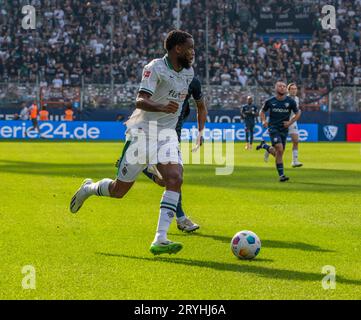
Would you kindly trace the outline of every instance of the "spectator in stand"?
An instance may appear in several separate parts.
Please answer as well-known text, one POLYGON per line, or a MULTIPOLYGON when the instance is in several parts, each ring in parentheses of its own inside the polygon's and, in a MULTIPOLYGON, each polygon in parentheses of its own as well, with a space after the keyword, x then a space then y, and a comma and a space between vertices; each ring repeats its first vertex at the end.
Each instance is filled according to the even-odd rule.
POLYGON ((64 121, 73 121, 75 118, 74 111, 73 113, 72 107, 70 104, 66 109, 64 115, 64 121))
POLYGON ((23 121, 25 121, 29 120, 29 108, 28 108, 26 103, 24 103, 26 102, 22 103, 22 108, 19 115, 19 119, 23 121))
MULTIPOLYGON (((279 77, 315 88, 320 86, 320 74, 332 66, 341 76, 333 77, 333 82, 342 85, 353 84, 358 75, 355 70, 361 65, 361 1, 342 0, 316 1, 293 0, 270 1, 250 0, 233 1, 201 0, 197 1, 181 0, 181 28, 193 34, 197 48, 197 54, 194 66, 196 73, 203 82, 206 78, 206 62, 204 13, 208 11, 209 21, 209 76, 213 85, 245 83, 244 79, 240 80, 241 73, 247 76, 246 85, 252 85, 256 80, 265 85, 269 83, 268 78, 263 75, 272 68, 271 77, 279 77), (315 16, 314 21, 317 25, 311 41, 280 38, 267 41, 259 38, 255 33, 260 13, 271 13, 308 14, 312 12, 315 16), (321 16, 321 9, 324 4, 334 5, 337 10, 337 30, 331 32, 323 30, 318 20, 321 16)), ((144 65, 164 52, 159 38, 163 38, 167 32, 175 27, 177 0, 159 0, 155 1, 125 0, 121 1, 109 0, 96 1, 64 0, 30 1, 37 9, 37 29, 24 33, 19 22, 23 16, 12 0, 2 0, 1 4, 0 19, 0 83, 7 80, 35 82, 38 76, 50 85, 55 78, 57 84, 79 86, 83 75, 86 82, 107 83, 111 81, 110 70, 112 70, 115 83, 132 85, 139 83, 144 65), (111 16, 114 11, 114 29, 112 30, 111 16), (112 32, 114 40, 112 49, 110 41, 112 32), (113 60, 109 58, 113 49, 113 60)), ((329 83, 330 79, 323 74, 321 83, 329 83)))
POLYGON ((39 120, 42 121, 49 121, 49 113, 45 104, 42 108, 42 109, 39 113, 39 118, 40 116, 39 120))

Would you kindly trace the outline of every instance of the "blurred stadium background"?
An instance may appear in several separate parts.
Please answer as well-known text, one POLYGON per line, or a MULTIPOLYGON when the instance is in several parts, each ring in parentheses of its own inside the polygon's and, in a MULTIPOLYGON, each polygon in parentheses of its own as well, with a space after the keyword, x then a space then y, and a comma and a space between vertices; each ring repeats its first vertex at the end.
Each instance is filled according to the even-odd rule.
POLYGON ((237 122, 236 111, 245 101, 247 95, 252 94, 258 107, 272 92, 272 87, 276 79, 282 78, 299 84, 301 88, 300 97, 306 112, 301 121, 306 123, 341 124, 361 123, 361 0, 240 0, 217 1, 213 0, 173 0, 141 1, 135 0, 63 1, 51 0, 13 1, 1 0, 0 5, 0 119, 12 119, 14 112, 19 112, 21 102, 37 100, 39 104, 55 108, 50 112, 52 120, 54 114, 61 114, 68 103, 77 111, 77 120, 115 120, 120 113, 125 119, 132 109, 143 66, 153 58, 164 55, 162 41, 169 30, 179 27, 193 34, 196 44, 196 61, 194 67, 197 75, 202 82, 210 111, 210 121, 216 121, 212 115, 229 115, 230 122, 237 122), (20 23, 23 16, 19 8, 27 3, 37 8, 36 30, 23 30, 20 23), (326 5, 335 5, 337 14, 337 30, 323 30, 321 24, 321 8, 326 5))

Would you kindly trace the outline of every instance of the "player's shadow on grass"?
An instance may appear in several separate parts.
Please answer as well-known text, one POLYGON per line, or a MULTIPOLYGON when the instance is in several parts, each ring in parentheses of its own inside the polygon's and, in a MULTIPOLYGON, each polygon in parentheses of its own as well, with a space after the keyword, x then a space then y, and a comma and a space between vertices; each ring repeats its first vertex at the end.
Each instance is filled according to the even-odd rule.
MULTIPOLYGON (((193 185, 208 186, 214 188, 221 188, 243 190, 264 190, 294 192, 324 192, 328 193, 333 192, 351 192, 358 191, 361 186, 353 184, 358 178, 361 182, 361 171, 302 168, 302 171, 297 171, 297 176, 293 177, 290 172, 291 180, 289 184, 279 184, 273 170, 267 167, 235 166, 234 171, 231 175, 223 176, 215 175, 215 166, 205 165, 195 165, 193 166, 186 166, 185 173, 185 185, 193 185), (343 184, 337 184, 338 180, 343 184), (311 188, 312 185, 318 188, 311 188)), ((54 163, 25 161, 3 160, 0 160, 0 172, 30 175, 72 177, 80 177, 78 178, 90 177, 97 179, 114 174, 115 167, 111 162, 107 163, 54 163)))
POLYGON ((361 172, 352 170, 340 170, 307 168, 297 171, 293 169, 286 169, 291 178, 290 182, 286 184, 279 184, 272 168, 265 167, 235 166, 233 174, 224 176, 215 175, 215 166, 206 166, 200 165, 196 166, 189 166, 185 168, 186 178, 186 185, 191 185, 210 186, 217 188, 256 190, 265 190, 295 192, 348 192, 360 189, 361 184, 355 184, 355 181, 361 181, 361 172), (317 187, 312 189, 311 185, 317 187))
POLYGON ((116 169, 111 163, 59 163, 33 162, 25 161, 0 160, 0 171, 3 172, 21 174, 29 175, 52 176, 58 176, 81 177, 81 178, 88 177, 92 177, 96 179, 100 179, 107 175, 111 174, 112 175, 116 169))
POLYGON ((361 188, 361 184, 359 185, 355 185, 349 184, 345 185, 339 184, 332 184, 312 182, 305 182, 297 181, 297 184, 300 185, 305 185, 321 187, 330 188, 339 187, 356 188, 361 188))
MULTIPOLYGON (((238 263, 224 263, 212 261, 206 261, 190 259, 176 258, 165 258, 163 257, 151 258, 132 256, 122 254, 97 252, 96 254, 102 256, 122 258, 143 261, 154 263, 162 262, 166 263, 183 265, 191 267, 195 267, 206 268, 221 271, 256 274, 265 278, 300 281, 317 281, 321 282, 325 275, 321 273, 316 273, 291 270, 265 267, 256 265, 258 259, 249 261, 240 261, 235 259, 238 263)), ((355 285, 361 286, 361 280, 353 280, 347 279, 338 275, 336 279, 337 283, 355 285)))
MULTIPOLYGON (((311 251, 322 252, 326 253, 335 252, 334 250, 324 249, 318 246, 301 242, 294 242, 273 240, 269 240, 261 240, 262 247, 270 248, 293 249, 307 251, 311 251)), ((186 236, 199 237, 211 239, 225 243, 230 244, 232 238, 225 236, 211 235, 199 233, 187 234, 181 234, 169 234, 176 236, 186 236)))

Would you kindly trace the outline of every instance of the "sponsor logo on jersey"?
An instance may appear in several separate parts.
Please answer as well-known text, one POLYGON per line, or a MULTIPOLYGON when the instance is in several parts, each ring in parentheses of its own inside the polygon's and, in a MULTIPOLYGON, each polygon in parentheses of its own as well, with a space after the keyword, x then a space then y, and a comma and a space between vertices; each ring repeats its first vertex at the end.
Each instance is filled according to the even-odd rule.
POLYGON ((170 90, 168 94, 171 97, 176 99, 185 100, 186 96, 187 96, 188 92, 177 92, 173 90, 170 90))
POLYGON ((145 73, 143 74, 144 78, 149 78, 151 74, 151 71, 147 70, 143 72, 145 73))
POLYGON ((287 109, 279 108, 275 108, 271 110, 273 111, 272 112, 287 113, 290 111, 287 109))
POLYGON ((336 137, 338 132, 338 128, 339 127, 335 126, 328 125, 323 127, 323 131, 326 137, 329 141, 333 141, 336 137))

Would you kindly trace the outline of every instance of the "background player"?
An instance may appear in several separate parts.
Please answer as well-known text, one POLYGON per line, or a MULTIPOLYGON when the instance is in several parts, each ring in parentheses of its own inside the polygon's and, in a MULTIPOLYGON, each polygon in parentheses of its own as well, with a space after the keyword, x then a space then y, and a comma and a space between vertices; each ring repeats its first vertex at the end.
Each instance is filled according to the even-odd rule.
POLYGON ((86 199, 93 195, 121 198, 126 195, 133 185, 136 178, 154 158, 152 145, 148 142, 156 143, 156 152, 157 168, 164 180, 165 188, 160 204, 160 211, 157 229, 154 241, 151 245, 150 250, 153 254, 176 253, 182 249, 182 244, 167 240, 167 232, 175 214, 179 199, 181 189, 183 170, 180 150, 175 129, 181 110, 180 105, 182 105, 188 93, 189 86, 194 76, 192 65, 195 55, 193 37, 188 33, 178 30, 173 30, 167 36, 164 43, 167 55, 160 59, 156 59, 144 67, 141 85, 136 100, 136 109, 127 122, 127 140, 119 164, 116 180, 106 179, 93 183, 91 179, 86 179, 71 200, 70 207, 71 212, 76 213, 81 207, 86 199), (129 160, 133 155, 130 151, 147 153, 146 163, 139 161, 135 163, 129 160), (148 151, 136 147, 144 136, 147 138, 148 151), (160 154, 164 150, 168 150, 166 160, 159 160, 160 154), (156 123, 156 133, 152 134, 150 125, 156 123), (167 131, 166 140, 159 138, 160 133, 167 131))
MULTIPOLYGON (((183 125, 185 121, 188 117, 190 113, 190 107, 189 100, 191 95, 195 101, 197 110, 198 130, 198 138, 197 145, 201 146, 203 143, 203 133, 207 115, 207 109, 202 92, 201 84, 199 80, 195 77, 194 77, 189 87, 187 96, 183 104, 182 109, 178 122, 176 126, 176 130, 179 142, 181 142, 181 132, 183 125)), ((180 194, 179 200, 176 213, 177 222, 177 226, 179 230, 187 232, 193 232, 201 227, 197 224, 192 222, 189 217, 187 217, 183 210, 182 205, 182 194, 180 194)), ((164 182, 160 174, 155 166, 149 166, 142 172, 148 177, 161 186, 164 186, 164 182)))
POLYGON ((258 116, 258 111, 257 107, 253 104, 253 97, 248 95, 247 100, 247 104, 242 106, 241 109, 241 117, 244 121, 245 122, 246 142, 247 143, 245 149, 247 150, 251 150, 253 144, 254 130, 256 119, 258 116))
MULTIPOLYGON (((291 137, 293 145, 292 156, 292 167, 300 167, 303 165, 298 159, 299 149, 298 151, 299 139, 299 135, 297 122, 294 122, 289 128, 289 134, 291 137)), ((298 86, 294 83, 290 83, 287 88, 288 90, 288 94, 291 98, 295 100, 298 108, 299 108, 300 102, 298 95, 297 97, 298 90, 298 86)), ((294 115, 292 111, 291 115, 291 119, 294 115)))
POLYGON ((264 140, 257 148, 257 150, 262 148, 274 156, 276 160, 276 165, 279 176, 280 182, 284 182, 290 179, 284 175, 284 169, 283 158, 289 127, 300 118, 301 112, 298 108, 296 102, 287 95, 287 85, 282 81, 278 81, 275 86, 276 95, 267 100, 260 111, 260 115, 263 126, 268 129, 272 145, 272 146, 267 145, 264 140), (266 119, 266 114, 269 110, 269 123, 266 119), (291 111, 293 111, 295 115, 290 119, 291 111))

